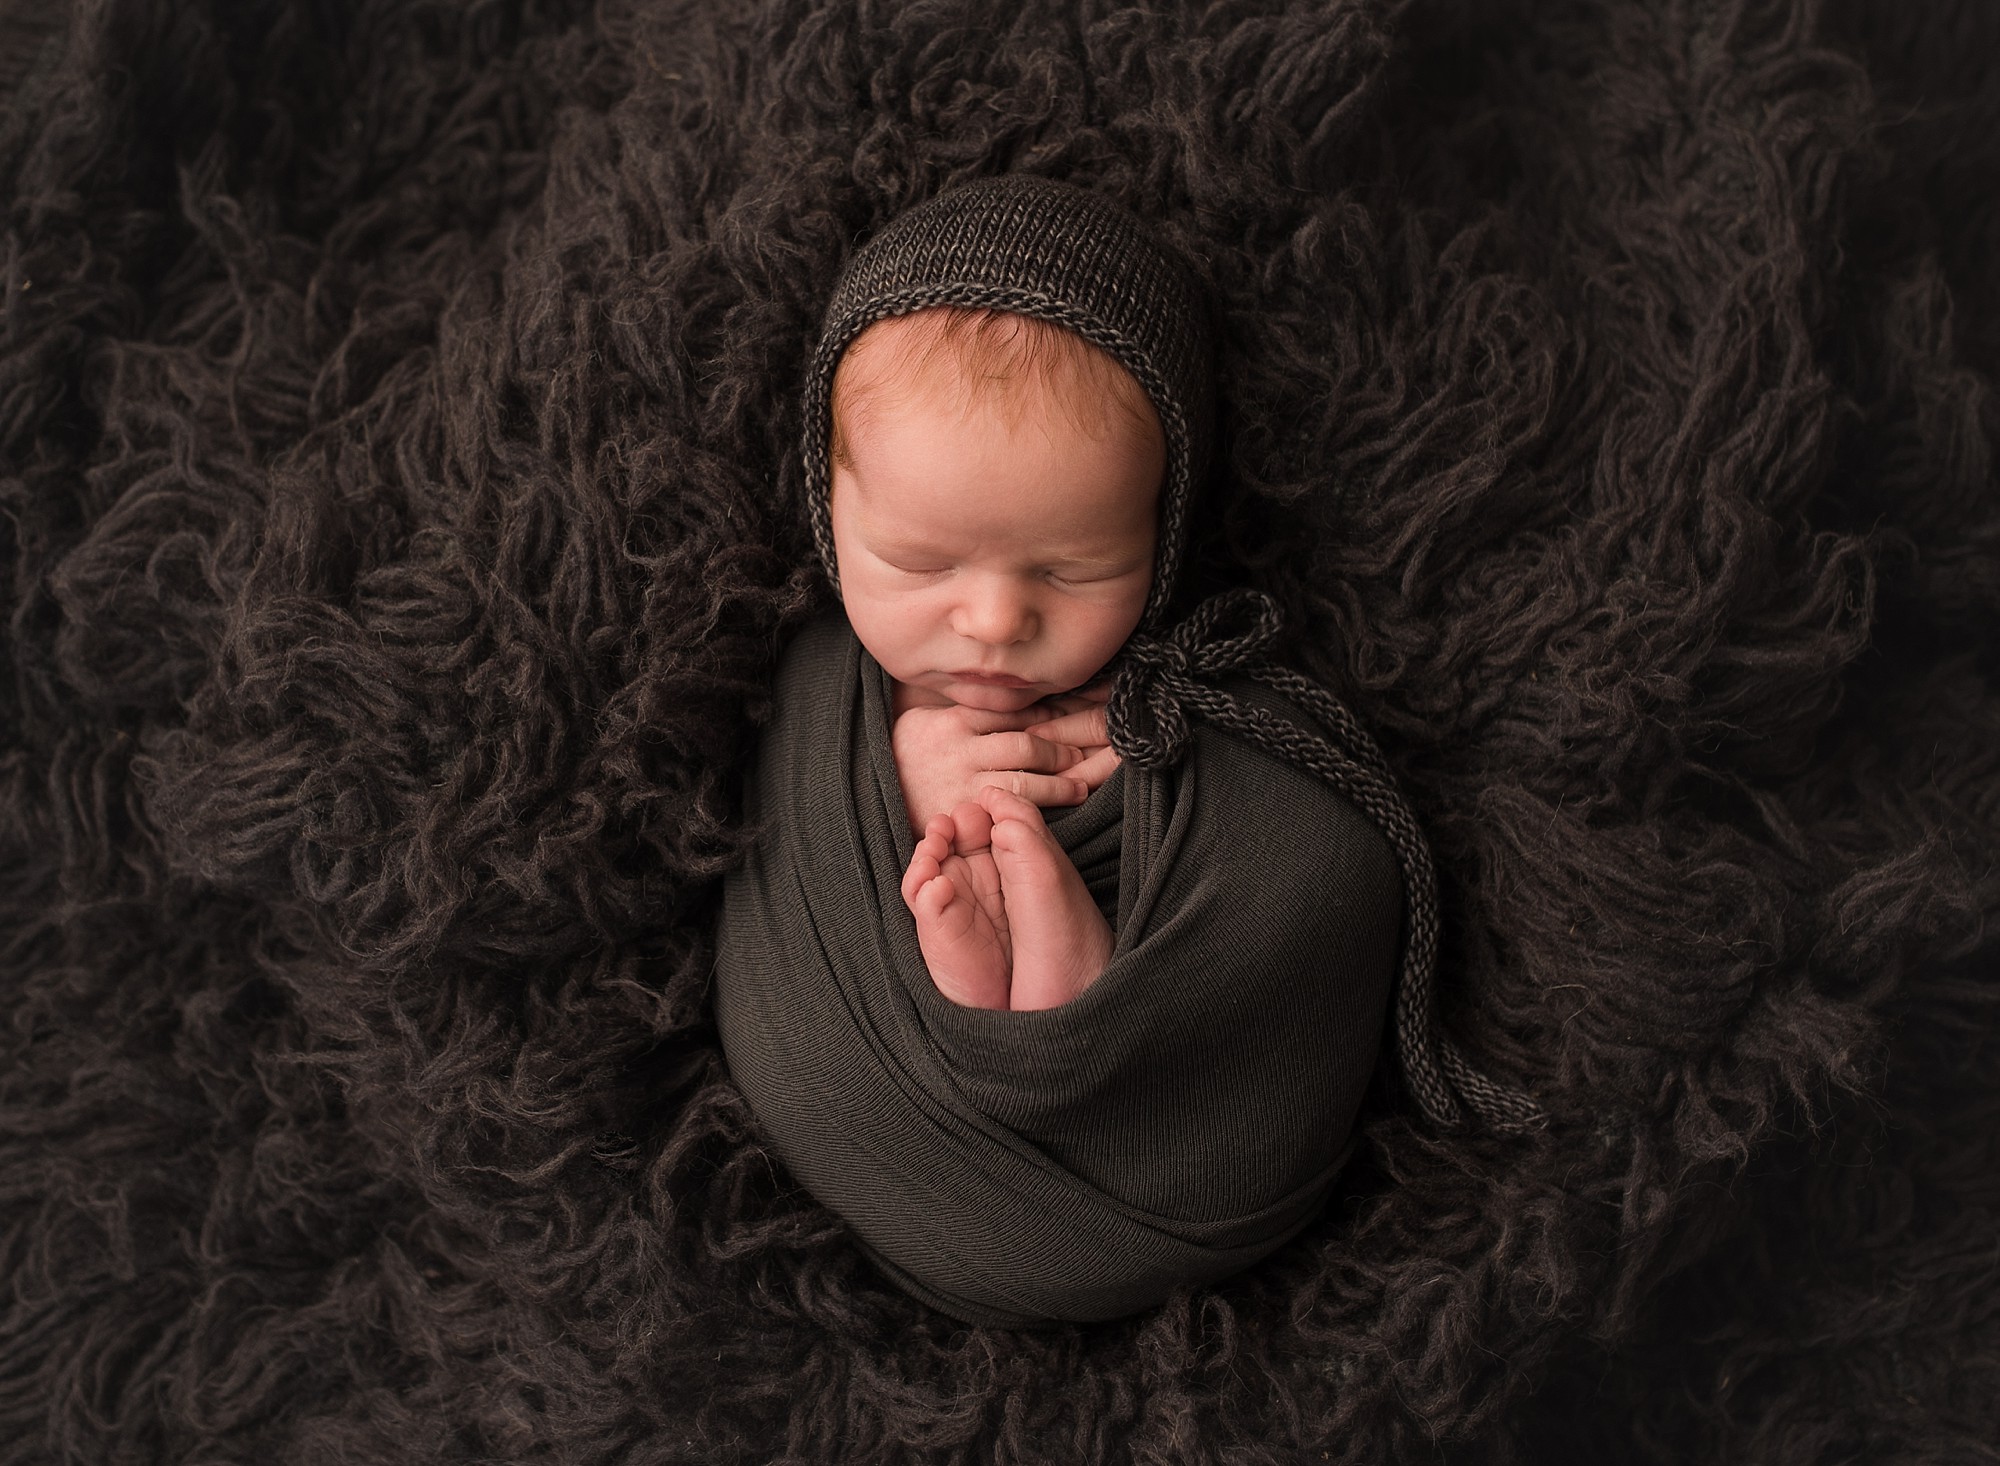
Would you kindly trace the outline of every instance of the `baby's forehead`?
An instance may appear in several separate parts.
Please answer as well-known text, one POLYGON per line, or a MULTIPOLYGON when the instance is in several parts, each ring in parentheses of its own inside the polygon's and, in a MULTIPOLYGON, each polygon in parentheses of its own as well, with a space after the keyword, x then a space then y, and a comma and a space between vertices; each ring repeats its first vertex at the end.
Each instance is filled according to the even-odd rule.
POLYGON ((926 406, 967 409, 979 402, 994 403, 1017 420, 1054 409, 1094 436, 1112 425, 1126 425, 1159 434, 1159 418, 1145 389, 1113 355, 1066 327, 1017 312, 946 306, 892 316, 869 325, 850 343, 836 367, 832 384, 833 433, 838 450, 849 432, 863 432, 872 410, 923 399, 926 406))

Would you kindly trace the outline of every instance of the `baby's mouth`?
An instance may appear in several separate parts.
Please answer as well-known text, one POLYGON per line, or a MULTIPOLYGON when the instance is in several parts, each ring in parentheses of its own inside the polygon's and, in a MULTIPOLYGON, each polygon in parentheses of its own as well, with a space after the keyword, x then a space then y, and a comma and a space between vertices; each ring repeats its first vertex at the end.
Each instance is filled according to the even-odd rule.
POLYGON ((954 679, 981 685, 1005 688, 1027 688, 1035 685, 1031 680, 1005 674, 983 673, 970 670, 963 670, 950 673, 954 679))

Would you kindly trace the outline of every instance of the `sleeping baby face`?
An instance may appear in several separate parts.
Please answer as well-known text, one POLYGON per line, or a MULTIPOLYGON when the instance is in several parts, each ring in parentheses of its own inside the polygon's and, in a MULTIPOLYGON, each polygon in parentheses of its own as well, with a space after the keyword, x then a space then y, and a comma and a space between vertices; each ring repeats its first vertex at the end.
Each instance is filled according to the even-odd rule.
POLYGON ((1010 712, 1085 684, 1110 660, 1137 626, 1151 585, 1165 449, 1160 423, 1143 389, 1111 356, 1061 328, 1012 314, 939 308, 883 320, 866 329, 844 353, 833 383, 831 522, 843 608, 859 640, 895 681, 905 705, 946 704, 1010 712))

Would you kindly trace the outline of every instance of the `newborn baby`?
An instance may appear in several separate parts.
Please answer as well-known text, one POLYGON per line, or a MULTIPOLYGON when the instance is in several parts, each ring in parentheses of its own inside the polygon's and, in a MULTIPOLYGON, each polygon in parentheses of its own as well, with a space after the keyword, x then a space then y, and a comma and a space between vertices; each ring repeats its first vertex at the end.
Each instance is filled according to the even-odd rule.
POLYGON ((1063 327, 1016 313, 936 307, 874 323, 848 347, 832 383, 831 520, 844 608, 856 636, 892 679, 896 766, 913 828, 923 836, 901 884, 932 980, 946 997, 965 1006, 1022 1011, 1053 1007, 1078 995, 1102 972, 1113 948, 1111 928, 1035 806, 1080 803, 1119 762, 1106 740, 1102 689, 1072 696, 1100 672, 1137 626, 1150 592, 1166 446, 1159 419, 1140 384, 1110 356, 1063 327))
POLYGON ((781 654, 744 806, 754 838, 726 880, 716 945, 715 1020, 731 1075, 775 1153, 901 1288, 956 1318, 1006 1326, 1116 1318, 1250 1266, 1311 1224, 1341 1173, 1394 994, 1406 1075, 1425 1111, 1449 1124, 1463 1059, 1430 1043, 1428 981, 1438 926, 1428 852, 1378 750, 1331 694, 1267 660, 1278 608, 1251 589, 1225 590, 1181 614, 1173 597, 1213 449, 1213 323, 1197 271, 1143 222, 1088 189, 1010 175, 958 185, 888 221, 849 258, 830 298, 802 391, 802 495, 817 556, 837 600, 800 626, 781 654))

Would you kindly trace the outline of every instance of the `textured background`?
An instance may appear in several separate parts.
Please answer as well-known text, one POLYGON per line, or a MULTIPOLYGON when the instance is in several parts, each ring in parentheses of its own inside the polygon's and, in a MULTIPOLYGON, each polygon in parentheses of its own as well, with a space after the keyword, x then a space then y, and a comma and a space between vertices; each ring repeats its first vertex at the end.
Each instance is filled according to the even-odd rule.
POLYGON ((0 1462, 1551 1461, 2000 1461, 2000 1188, 1994 914, 2000 910, 2000 89, 2000 8, 1980 0, 1333 0, 1146 7, 969 0, 88 0, 4 8, 0 395, 0 1462), (737 802, 777 646, 817 596, 799 506, 794 393, 823 299, 853 237, 951 181, 1013 167, 1085 180, 1159 220, 1209 271, 1227 307, 1224 486, 1207 571, 1270 588, 1301 629, 1294 653, 1374 725, 1436 842, 1446 913, 1444 1011, 1480 1062, 1541 1092, 1556 1123, 1521 1142, 1428 1135, 1390 1084, 1373 1100, 1360 1163, 1321 1225, 1252 1274, 1117 1326, 1026 1335, 964 1330, 893 1293, 763 1152, 719 1062, 706 997, 718 876, 742 849, 737 802))

